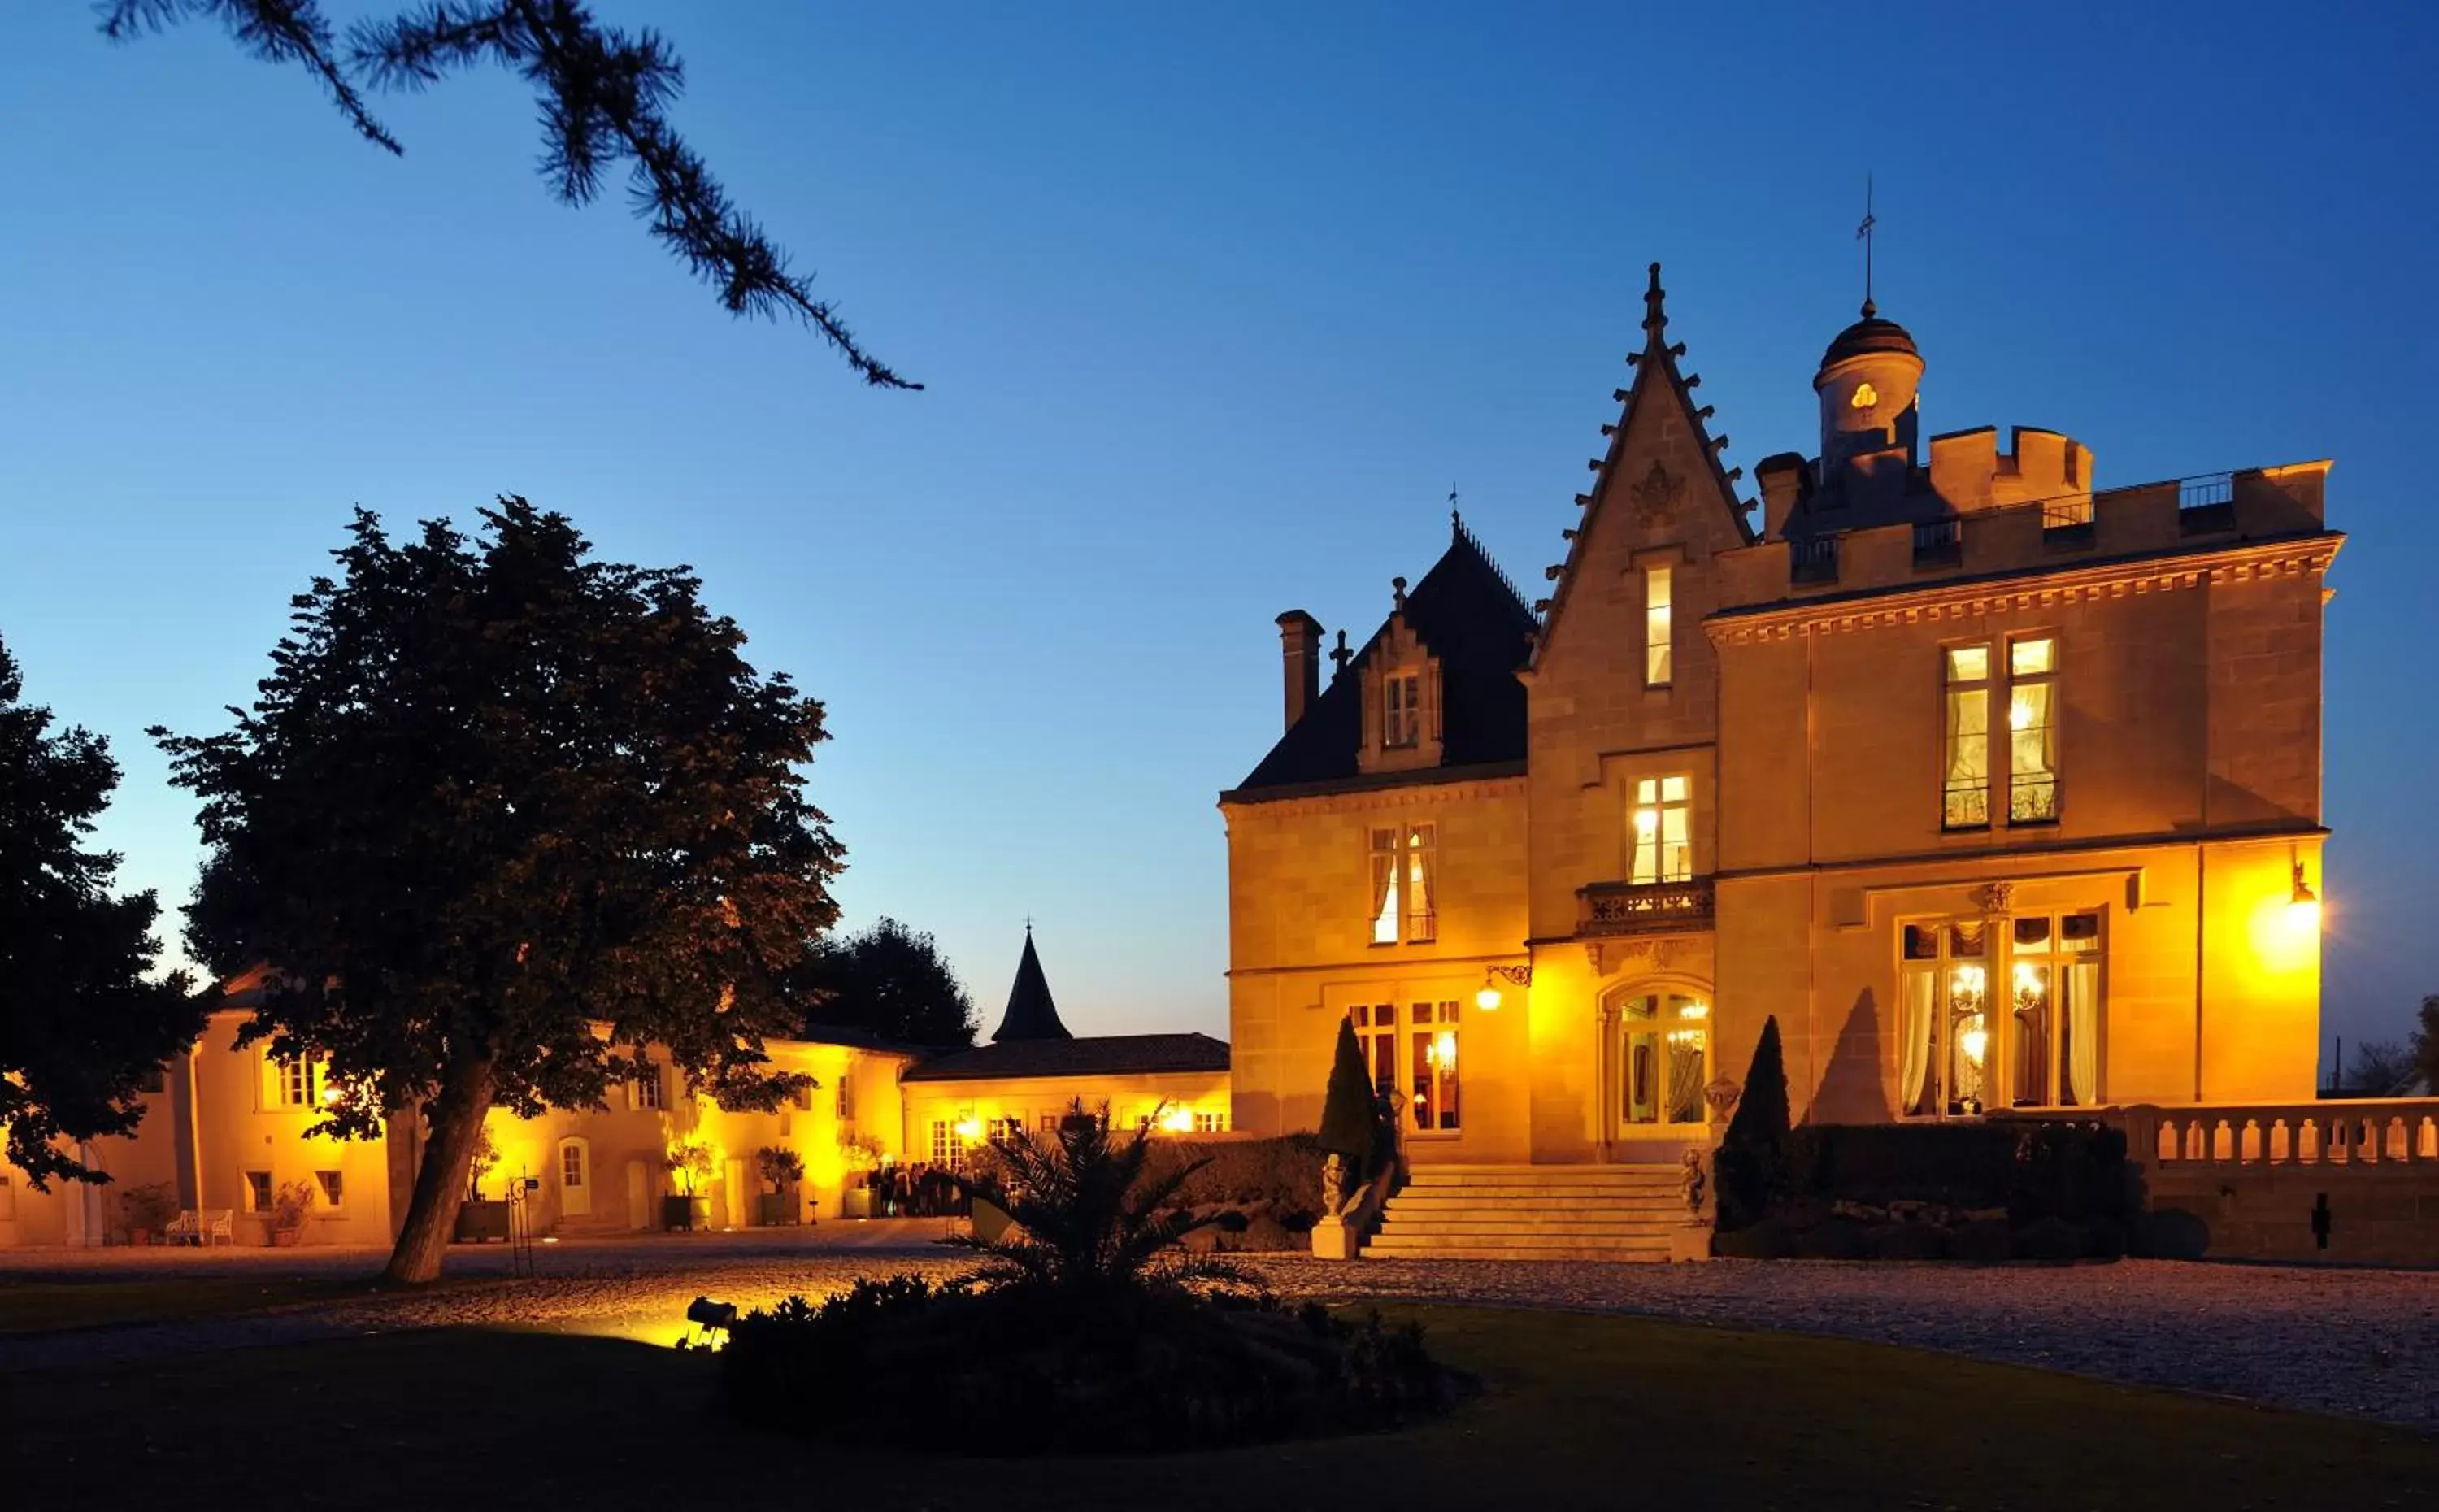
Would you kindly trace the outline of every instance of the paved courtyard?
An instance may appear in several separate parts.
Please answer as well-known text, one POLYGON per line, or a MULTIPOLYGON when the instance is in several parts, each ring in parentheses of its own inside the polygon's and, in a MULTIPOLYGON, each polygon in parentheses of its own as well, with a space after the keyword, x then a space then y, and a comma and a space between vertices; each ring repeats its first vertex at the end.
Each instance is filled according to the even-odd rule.
MULTIPOLYGON (((1342 1265, 1285 1254, 1256 1258, 1273 1288, 1289 1296, 1403 1299, 1619 1312, 1732 1326, 1782 1328, 1878 1341, 2439 1430, 2439 1273, 2127 1261, 2076 1267, 1978 1267, 1719 1261, 1700 1266, 1375 1260, 1342 1265)), ((938 1246, 943 1221, 899 1220, 787 1231, 605 1240, 539 1247, 536 1277, 513 1278, 503 1248, 453 1250, 448 1274, 468 1280, 430 1293, 321 1303, 251 1316, 0 1340, 0 1371, 151 1358, 226 1347, 453 1325, 530 1327, 670 1342, 680 1334, 686 1302, 703 1292, 749 1306, 839 1288, 859 1275, 913 1271, 942 1277, 959 1270, 962 1257, 938 1246)), ((259 1275, 265 1278, 369 1274, 382 1258, 375 1251, 151 1251, 22 1253, 0 1256, 0 1282, 259 1275)))

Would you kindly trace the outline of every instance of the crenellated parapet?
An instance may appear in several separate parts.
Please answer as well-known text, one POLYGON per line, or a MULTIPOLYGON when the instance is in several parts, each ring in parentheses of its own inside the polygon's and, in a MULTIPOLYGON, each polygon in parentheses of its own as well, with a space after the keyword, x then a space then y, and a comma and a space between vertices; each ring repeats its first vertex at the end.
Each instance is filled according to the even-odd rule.
POLYGON ((1999 450, 1997 427, 1985 426, 1932 436, 1927 482, 1931 492, 1954 511, 1964 513, 2037 502, 2091 501, 2094 457, 2090 448, 2060 433, 2035 427, 2013 427, 2008 451, 1999 450))

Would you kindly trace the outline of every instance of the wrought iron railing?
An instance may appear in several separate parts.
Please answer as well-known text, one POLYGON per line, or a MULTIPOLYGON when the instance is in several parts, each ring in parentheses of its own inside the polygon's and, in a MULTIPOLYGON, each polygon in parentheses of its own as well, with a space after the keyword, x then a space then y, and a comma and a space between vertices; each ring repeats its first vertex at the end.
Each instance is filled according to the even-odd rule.
POLYGON ((1962 520, 1949 518, 1932 522, 1914 524, 1913 527, 1913 558, 1915 566, 1955 564, 1962 560, 1962 520))
POLYGON ((1715 913, 1714 885, 1709 878, 1652 883, 1602 882, 1579 888, 1579 933, 1590 934, 1667 934, 1710 929, 1715 913))
POLYGON ((1796 582, 1835 582, 1839 576, 1839 537, 1822 536, 1789 542, 1790 578, 1796 582))

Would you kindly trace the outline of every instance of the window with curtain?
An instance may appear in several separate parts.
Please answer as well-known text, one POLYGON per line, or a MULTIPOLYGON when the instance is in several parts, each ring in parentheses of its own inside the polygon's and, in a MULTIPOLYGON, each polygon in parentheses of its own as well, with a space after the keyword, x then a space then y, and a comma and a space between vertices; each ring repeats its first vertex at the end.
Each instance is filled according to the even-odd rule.
POLYGON ((1706 1078, 1708 1005, 1683 994, 1649 994, 1630 999, 1621 1005, 1622 1121, 1628 1125, 1702 1124, 1707 1116, 1702 1095, 1706 1078))
POLYGON ((1436 911, 1435 826, 1428 824, 1370 828, 1367 915, 1370 943, 1390 946, 1399 942, 1425 943, 1435 939, 1436 911))
POLYGON ((1646 682, 1647 686, 1666 686, 1673 681, 1673 575, 1669 565, 1654 564, 1644 568, 1646 631, 1646 682))
POLYGON ((1682 774, 1638 780, 1631 816, 1633 847, 1629 881, 1638 884, 1686 881, 1692 877, 1690 840, 1690 779, 1682 774))
POLYGON ((2052 636, 2018 639, 2009 644, 2009 824, 2039 824, 2056 822, 2059 812, 2056 744, 2055 697, 2056 671, 2056 642, 2052 636))
POLYGON ((2009 1069, 2013 1103, 2018 1106, 2092 1106, 2099 1101, 2098 1073, 2102 1010, 2100 915, 2096 910, 2055 916, 2018 916, 2012 923, 2010 987, 2012 1002, 2009 1069))
POLYGON ((1460 1126, 1458 1066, 1459 1003, 1453 1001, 1414 1003, 1409 1005, 1407 1032, 1411 1078, 1408 1090, 1408 1111, 1411 1126, 1417 1131, 1456 1131, 1460 1126))
POLYGON ((1987 1095, 1986 1068, 1992 1042, 1987 1018, 1989 932, 1985 919, 1907 923, 1901 934, 1899 1107, 1904 1116, 1968 1115, 1983 1112, 1987 1095))
POLYGON ((1436 937, 1436 911, 1435 827, 1431 825, 1408 826, 1405 831, 1404 909, 1406 919, 1406 938, 1411 942, 1429 942, 1436 937))
POLYGON ((1943 774, 1943 828, 1953 829, 1985 828, 1989 820, 1990 748, 1988 720, 1990 691, 1990 649, 1986 646, 1948 648, 1945 656, 1945 723, 1943 774))

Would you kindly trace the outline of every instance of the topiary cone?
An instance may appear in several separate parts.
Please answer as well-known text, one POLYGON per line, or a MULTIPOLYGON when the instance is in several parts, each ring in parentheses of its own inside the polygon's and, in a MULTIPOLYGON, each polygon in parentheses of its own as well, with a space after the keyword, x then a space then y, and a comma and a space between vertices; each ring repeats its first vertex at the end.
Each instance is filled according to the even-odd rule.
POLYGON ((1358 1170, 1363 1169, 1371 1160, 1374 1146, 1375 1093, 1350 1017, 1342 1016, 1317 1142, 1326 1153, 1337 1153, 1358 1170))

